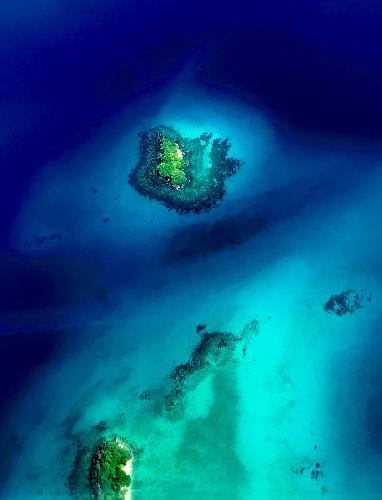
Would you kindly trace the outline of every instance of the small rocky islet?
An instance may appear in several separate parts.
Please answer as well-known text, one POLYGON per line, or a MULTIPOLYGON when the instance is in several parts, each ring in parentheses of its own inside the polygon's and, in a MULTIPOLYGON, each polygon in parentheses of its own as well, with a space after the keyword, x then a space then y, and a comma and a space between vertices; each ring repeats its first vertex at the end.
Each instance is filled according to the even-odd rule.
POLYGON ((231 147, 229 139, 213 138, 212 133, 204 133, 195 138, 184 137, 175 129, 164 125, 160 125, 140 132, 139 137, 139 159, 138 163, 129 176, 129 182, 140 194, 161 202, 170 210, 174 210, 180 214, 205 212, 215 206, 223 199, 225 192, 225 182, 227 178, 235 174, 242 164, 241 160, 227 156, 231 147))

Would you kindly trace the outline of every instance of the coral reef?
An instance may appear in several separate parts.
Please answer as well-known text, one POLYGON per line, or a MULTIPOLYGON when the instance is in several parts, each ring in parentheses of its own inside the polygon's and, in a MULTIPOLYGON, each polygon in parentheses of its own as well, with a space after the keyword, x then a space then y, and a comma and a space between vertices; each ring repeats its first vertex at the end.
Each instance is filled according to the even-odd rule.
POLYGON ((170 374, 170 379, 172 382, 172 389, 165 397, 165 407, 167 411, 172 411, 179 408, 182 403, 183 393, 188 391, 195 387, 203 376, 203 372, 207 369, 217 369, 231 363, 237 363, 238 346, 241 346, 241 354, 245 355, 248 341, 258 335, 259 327, 259 321, 253 320, 250 324, 245 326, 240 335, 235 335, 230 332, 208 332, 203 329, 201 335, 200 340, 192 352, 188 362, 177 365, 170 374))
POLYGON ((27 249, 28 248, 34 244, 38 248, 48 241, 61 241, 63 237, 62 233, 58 232, 54 232, 52 233, 47 235, 39 236, 35 233, 34 239, 25 241, 24 245, 27 249))
POLYGON ((324 476, 321 465, 319 462, 310 461, 306 459, 299 464, 293 464, 290 469, 293 474, 297 475, 301 475, 305 473, 309 475, 311 479, 316 481, 324 476))
POLYGON ((140 133, 139 162, 131 173, 129 179, 130 184, 141 194, 160 201, 169 209, 173 209, 180 213, 194 212, 199 213, 210 209, 223 199, 225 191, 225 180, 236 172, 242 163, 240 160, 228 157, 230 146, 228 139, 212 138, 212 134, 205 133, 196 138, 185 138, 173 128, 160 125, 140 133))
POLYGON ((196 333, 199 333, 205 330, 206 329, 206 325, 204 324, 198 324, 196 327, 196 333))
POLYGON ((340 317, 346 314, 350 314, 363 307, 369 302, 371 302, 372 294, 365 289, 361 289, 358 293, 355 289, 348 289, 343 292, 339 294, 331 296, 324 306, 324 310, 329 313, 333 313, 340 317))

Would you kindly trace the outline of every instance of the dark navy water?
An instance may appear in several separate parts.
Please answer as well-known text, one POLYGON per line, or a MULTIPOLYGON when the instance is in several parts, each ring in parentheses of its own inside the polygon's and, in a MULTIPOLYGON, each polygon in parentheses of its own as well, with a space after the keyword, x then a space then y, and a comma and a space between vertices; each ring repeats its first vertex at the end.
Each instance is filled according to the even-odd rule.
MULTIPOLYGON (((328 498, 349 498, 354 474, 353 498, 381 498, 382 424, 380 312, 380 201, 382 153, 382 71, 381 58, 382 8, 379 2, 329 1, 208 2, 136 1, 16 1, 0 7, 0 202, 0 404, 4 450, 0 468, 0 480, 6 494, 15 457, 23 449, 14 435, 29 396, 42 371, 66 360, 89 344, 89 330, 109 323, 118 324, 144 304, 149 307, 180 289, 184 304, 193 303, 200 287, 206 301, 214 293, 233 297, 231 319, 222 315, 222 328, 239 313, 248 275, 273 287, 271 277, 264 278, 267 269, 297 255, 303 256, 295 271, 284 271, 293 284, 293 274, 317 276, 304 283, 305 294, 320 297, 359 285, 373 288, 373 304, 356 323, 338 323, 338 331, 324 320, 313 334, 318 345, 325 345, 322 356, 333 379, 320 379, 329 428, 320 434, 338 448, 334 478, 329 479, 328 498), (236 139, 251 146, 245 131, 254 126, 240 106, 267 120, 256 141, 265 150, 261 177, 240 178, 219 210, 205 218, 169 218, 163 213, 126 195, 129 220, 124 220, 125 212, 104 202, 130 189, 127 184, 107 185, 107 167, 97 167, 98 159, 119 148, 114 144, 130 126, 158 113, 175 120, 177 103, 170 103, 178 88, 184 102, 205 105, 208 124, 208 103, 217 100, 211 119, 228 123, 230 113, 235 114, 236 139), (36 237, 55 230, 62 232, 63 244, 38 244, 36 237), (333 341, 316 337, 332 328, 333 341), (349 328, 349 343, 341 346, 340 338, 349 328), (328 283, 317 279, 327 273, 328 283)), ((300 498, 290 485, 281 493, 265 488, 257 498, 300 498)), ((305 370, 290 356, 292 378, 305 370)), ((268 299, 283 311, 283 299, 268 299)), ((275 290, 283 279, 274 270, 275 290)), ((316 317, 311 305, 302 315, 316 317)), ((158 324, 172 324, 169 318, 157 318, 158 324)), ((199 321, 189 309, 190 325, 199 321)), ((304 308, 312 300, 299 297, 304 308)), ((211 305, 211 319, 219 307, 211 305)), ((291 320, 291 330, 300 323, 291 320)), ((54 490, 44 496, 54 499, 54 490)))
MULTIPOLYGON (((322 2, 271 2, 255 5, 251 2, 240 2, 236 8, 212 2, 181 6, 168 2, 134 4, 116 1, 108 8, 101 2, 70 2, 64 7, 59 1, 48 8, 44 2, 36 2, 33 7, 16 1, 11 7, 2 8, 1 52, 3 72, 2 89, 4 160, 8 166, 7 198, 1 197, 6 211, 12 216, 16 193, 21 194, 24 181, 42 162, 78 144, 117 111, 121 103, 169 78, 191 51, 198 53, 202 83, 236 89, 239 94, 274 113, 276 118, 309 132, 328 135, 348 135, 354 139, 378 140, 381 132, 380 118, 381 102, 379 89, 382 77, 379 52, 380 8, 377 2, 368 2, 364 5, 322 2)), ((4 217, 4 225, 10 217, 4 217)))

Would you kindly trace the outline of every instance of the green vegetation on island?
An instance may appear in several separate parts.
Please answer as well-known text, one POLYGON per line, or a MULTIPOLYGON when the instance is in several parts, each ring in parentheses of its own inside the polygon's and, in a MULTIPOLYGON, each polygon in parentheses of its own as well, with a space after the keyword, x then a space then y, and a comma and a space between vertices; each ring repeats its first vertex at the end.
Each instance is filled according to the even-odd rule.
POLYGON ((197 213, 206 211, 217 205, 223 198, 225 191, 225 180, 239 169, 242 162, 236 158, 227 157, 231 146, 228 139, 212 138, 212 134, 204 133, 195 138, 184 137, 176 130, 170 127, 161 125, 145 130, 139 134, 140 139, 139 160, 137 165, 130 174, 129 183, 141 194, 160 201, 169 209, 173 209, 180 213, 192 212, 197 213))
MULTIPOLYGON (((90 488, 95 498, 117 498, 122 489, 130 487, 131 481, 131 476, 124 471, 126 464, 133 458, 127 446, 122 440, 116 438, 112 440, 101 440, 95 447, 91 459, 89 475, 89 480, 90 488)), ((124 498, 123 493, 120 498, 124 498)))
POLYGON ((131 487, 132 462, 133 458, 130 448, 124 439, 115 435, 113 436, 99 438, 91 442, 92 431, 86 439, 91 441, 86 447, 83 442, 79 443, 72 471, 68 479, 68 484, 72 498, 100 500, 124 500, 131 487))
POLYGON ((177 143, 173 140, 164 136, 161 136, 160 141, 160 162, 158 165, 158 171, 160 176, 170 181, 173 187, 180 187, 186 182, 187 178, 186 174, 184 170, 185 161, 183 158, 183 154, 177 143))

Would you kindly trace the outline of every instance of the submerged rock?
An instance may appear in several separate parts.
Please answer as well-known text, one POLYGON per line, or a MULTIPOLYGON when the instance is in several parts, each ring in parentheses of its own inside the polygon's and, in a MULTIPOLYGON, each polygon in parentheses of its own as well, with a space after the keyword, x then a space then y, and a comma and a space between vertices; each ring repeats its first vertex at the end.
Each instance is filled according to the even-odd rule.
POLYGON ((205 330, 206 330, 206 325, 204 324, 198 324, 196 327, 196 333, 200 333, 205 330))
POLYGON ((371 302, 372 294, 365 289, 361 289, 358 293, 355 289, 348 289, 343 292, 339 294, 331 296, 324 306, 324 310, 329 313, 333 313, 340 317, 346 314, 350 314, 357 310, 363 307, 369 302, 371 302))
POLYGON ((228 157, 230 146, 228 139, 212 138, 212 134, 205 133, 196 138, 186 138, 172 128, 162 125, 140 132, 140 151, 138 163, 130 175, 129 180, 130 184, 141 194, 160 201, 167 207, 181 213, 193 212, 198 213, 208 210, 222 200, 225 192, 225 180, 236 172, 242 163, 240 160, 228 157))
POLYGON ((240 353, 245 356, 248 341, 257 336, 259 329, 259 321, 253 320, 250 325, 245 327, 240 335, 236 335, 230 332, 208 332, 203 330, 199 342, 193 350, 188 361, 178 365, 173 369, 170 375, 170 379, 172 383, 172 389, 165 397, 165 408, 168 412, 181 409, 183 402, 183 396, 200 382, 205 375, 205 371, 212 373, 220 368, 230 364, 236 364, 240 353))
POLYGON ((300 462, 302 463, 295 463, 290 467, 291 472, 295 475, 299 475, 308 474, 311 479, 317 481, 324 477, 324 473, 322 469, 321 464, 316 461, 305 459, 300 462))

